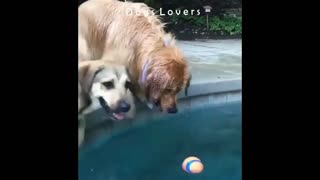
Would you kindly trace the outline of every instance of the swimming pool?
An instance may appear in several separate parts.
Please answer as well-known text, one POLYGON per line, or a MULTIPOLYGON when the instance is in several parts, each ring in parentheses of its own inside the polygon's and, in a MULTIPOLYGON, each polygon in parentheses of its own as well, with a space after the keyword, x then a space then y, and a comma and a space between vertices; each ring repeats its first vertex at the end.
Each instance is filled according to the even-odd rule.
POLYGON ((241 123, 241 102, 237 102, 220 105, 212 105, 194 108, 190 110, 186 110, 174 115, 166 115, 156 120, 141 126, 127 130, 107 140, 98 146, 84 152, 80 152, 79 161, 79 180, 185 180, 241 180, 241 123), (181 164, 187 156, 196 156, 200 158, 204 165, 204 169, 202 173, 193 175, 182 171, 181 164))

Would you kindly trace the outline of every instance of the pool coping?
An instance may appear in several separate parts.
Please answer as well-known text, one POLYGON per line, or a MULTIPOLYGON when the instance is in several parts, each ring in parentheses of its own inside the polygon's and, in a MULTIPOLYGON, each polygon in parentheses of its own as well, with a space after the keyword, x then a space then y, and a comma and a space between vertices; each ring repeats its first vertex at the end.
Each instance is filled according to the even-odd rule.
POLYGON ((178 99, 189 98, 195 96, 197 96, 209 94, 224 93, 224 92, 241 91, 242 89, 242 82, 241 78, 236 78, 232 79, 217 80, 201 83, 192 83, 189 88, 188 91, 188 96, 185 96, 184 91, 181 91, 178 95, 178 99))
MULTIPOLYGON (((241 91, 242 89, 242 79, 240 78, 235 78, 231 79, 225 79, 209 81, 208 82, 194 83, 191 82, 190 86, 188 90, 188 96, 185 96, 185 91, 183 90, 178 93, 177 97, 178 101, 185 98, 191 98, 195 96, 199 96, 209 94, 228 93, 226 92, 241 91)), ((102 108, 99 105, 98 101, 95 100, 94 99, 90 108, 91 114, 102 108)))

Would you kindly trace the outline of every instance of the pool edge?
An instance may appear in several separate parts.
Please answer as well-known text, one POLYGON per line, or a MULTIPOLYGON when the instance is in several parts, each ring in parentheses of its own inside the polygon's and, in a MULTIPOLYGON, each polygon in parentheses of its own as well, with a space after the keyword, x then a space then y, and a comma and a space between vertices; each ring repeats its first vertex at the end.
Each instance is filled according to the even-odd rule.
MULTIPOLYGON (((178 102, 179 110, 182 111, 186 110, 190 108, 198 107, 208 105, 215 105, 219 106, 227 103, 238 102, 242 102, 242 96, 241 79, 235 79, 231 80, 215 81, 206 83, 192 84, 190 86, 190 92, 188 96, 184 96, 181 91, 178 96, 178 102)), ((146 105, 137 104, 137 114, 134 120, 123 121, 119 122, 115 122, 111 120, 106 119, 105 115, 102 109, 98 108, 91 113, 87 115, 87 124, 88 138, 93 137, 99 136, 98 134, 110 135, 122 129, 126 129, 135 126, 139 126, 149 122, 148 119, 154 119, 165 114, 157 111, 152 111, 145 106, 146 105)))
MULTIPOLYGON (((221 104, 229 102, 237 101, 241 101, 242 93, 242 82, 241 78, 237 79, 233 79, 207 82, 205 83, 199 83, 191 84, 188 91, 188 96, 184 96, 184 90, 178 94, 178 103, 179 109, 188 108, 200 105, 213 104, 221 104)), ((93 101, 92 112, 86 116, 88 121, 87 126, 89 128, 94 126, 102 121, 106 121, 105 114, 99 106, 98 101, 93 101)), ((141 118, 141 114, 147 113, 150 115, 158 115, 164 113, 157 112, 153 112, 144 105, 139 103, 138 102, 136 106, 137 111, 137 115, 135 119, 141 118)))

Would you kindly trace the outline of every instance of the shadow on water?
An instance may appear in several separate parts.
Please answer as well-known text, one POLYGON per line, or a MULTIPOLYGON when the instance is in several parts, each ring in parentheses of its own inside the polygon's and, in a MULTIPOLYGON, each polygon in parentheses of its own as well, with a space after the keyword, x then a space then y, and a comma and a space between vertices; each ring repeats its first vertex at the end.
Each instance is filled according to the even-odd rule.
POLYGON ((241 102, 219 106, 209 106, 197 108, 174 115, 169 115, 140 127, 131 129, 121 134, 114 137, 97 147, 83 153, 79 158, 79 180, 166 180, 241 180, 241 102), (196 156, 200 158, 204 165, 204 171, 200 174, 194 175, 188 174, 181 169, 181 163, 187 156, 196 156))

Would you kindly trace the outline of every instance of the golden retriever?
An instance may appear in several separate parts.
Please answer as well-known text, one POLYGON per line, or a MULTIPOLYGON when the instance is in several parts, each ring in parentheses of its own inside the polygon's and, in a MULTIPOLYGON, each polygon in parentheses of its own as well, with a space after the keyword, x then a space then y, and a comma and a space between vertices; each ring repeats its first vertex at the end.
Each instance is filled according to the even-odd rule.
POLYGON ((92 111, 90 107, 93 98, 97 98, 101 106, 105 111, 109 117, 114 120, 122 120, 126 118, 130 119, 134 117, 135 113, 135 108, 134 99, 130 89, 133 88, 125 66, 116 63, 99 61, 83 61, 79 63, 78 77, 79 76, 78 104, 79 122, 78 136, 79 140, 78 142, 80 147, 84 138, 85 122, 84 115, 92 111))
POLYGON ((122 2, 115 0, 90 0, 80 5, 78 10, 79 16, 79 61, 91 59, 91 60, 104 59, 104 56, 115 49, 126 49, 131 50, 131 55, 129 58, 120 60, 116 58, 112 61, 117 61, 127 66, 134 86, 134 90, 139 99, 151 105, 156 105, 161 111, 165 111, 169 113, 177 113, 176 100, 177 93, 184 88, 187 90, 191 77, 188 69, 188 65, 181 51, 176 47, 174 37, 163 30, 164 25, 148 6, 143 3, 122 2))

